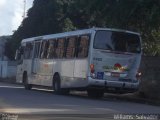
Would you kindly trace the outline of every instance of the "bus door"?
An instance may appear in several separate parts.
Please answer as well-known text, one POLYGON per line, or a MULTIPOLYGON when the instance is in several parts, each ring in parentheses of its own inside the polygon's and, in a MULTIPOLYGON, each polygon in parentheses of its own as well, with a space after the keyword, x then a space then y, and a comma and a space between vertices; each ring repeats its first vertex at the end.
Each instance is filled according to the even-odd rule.
POLYGON ((41 41, 35 41, 34 46, 34 54, 32 60, 32 74, 35 75, 38 73, 38 69, 40 68, 38 68, 39 64, 38 66, 39 57, 40 49, 41 41))
POLYGON ((43 40, 41 44, 40 54, 39 56, 39 60, 37 61, 38 63, 37 62, 38 66, 37 64, 38 71, 37 69, 38 77, 40 78, 37 78, 41 81, 41 85, 45 86, 49 86, 52 85, 53 73, 53 60, 54 42, 51 40, 43 40))

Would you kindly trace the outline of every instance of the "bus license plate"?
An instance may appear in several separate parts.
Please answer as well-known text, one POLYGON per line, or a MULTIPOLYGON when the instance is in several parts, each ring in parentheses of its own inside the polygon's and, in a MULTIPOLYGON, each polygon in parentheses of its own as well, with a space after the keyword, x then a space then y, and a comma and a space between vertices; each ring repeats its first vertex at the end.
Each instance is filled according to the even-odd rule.
POLYGON ((120 77, 120 74, 118 73, 111 73, 111 76, 114 77, 120 77))
POLYGON ((97 79, 103 79, 104 73, 105 72, 97 72, 97 79))

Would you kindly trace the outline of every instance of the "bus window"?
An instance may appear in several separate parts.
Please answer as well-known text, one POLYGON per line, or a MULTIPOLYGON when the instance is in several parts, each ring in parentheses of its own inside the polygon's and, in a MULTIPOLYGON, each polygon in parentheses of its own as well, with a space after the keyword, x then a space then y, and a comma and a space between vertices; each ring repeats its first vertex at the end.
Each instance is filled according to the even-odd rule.
POLYGON ((65 40, 64 38, 60 38, 62 39, 58 39, 57 43, 56 54, 57 58, 63 58, 64 54, 64 50, 65 44, 64 46, 65 40))
POLYGON ((47 41, 43 41, 41 47, 41 52, 40 56, 41 54, 41 59, 43 59, 47 58, 47 54, 49 45, 49 42, 47 41))
POLYGON ((33 44, 31 43, 26 43, 26 45, 24 49, 24 59, 31 59, 32 57, 33 48, 33 44))
POLYGON ((123 52, 140 53, 141 51, 141 46, 140 39, 138 35, 124 32, 108 31, 97 31, 95 38, 94 44, 94 48, 96 49, 100 49, 114 51, 123 52))
POLYGON ((79 58, 84 58, 88 56, 89 42, 89 36, 85 35, 86 36, 82 36, 80 37, 78 42, 79 42, 77 53, 77 55, 75 55, 79 58))
POLYGON ((68 42, 67 40, 68 44, 67 42, 66 53, 66 58, 73 58, 75 53, 75 49, 76 45, 75 47, 76 39, 78 38, 74 37, 70 37, 72 38, 68 38, 68 42))
POLYGON ((40 42, 36 42, 35 45, 35 47, 34 58, 38 58, 39 56, 40 44, 40 42))
POLYGON ((49 40, 49 45, 47 58, 50 59, 57 57, 56 56, 55 50, 56 46, 56 40, 49 40))

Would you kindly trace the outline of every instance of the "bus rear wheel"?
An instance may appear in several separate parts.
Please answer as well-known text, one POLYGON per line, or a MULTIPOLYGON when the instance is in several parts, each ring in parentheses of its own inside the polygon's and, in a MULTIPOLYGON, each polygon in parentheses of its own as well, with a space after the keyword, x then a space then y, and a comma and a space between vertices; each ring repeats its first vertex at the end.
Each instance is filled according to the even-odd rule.
POLYGON ((28 84, 28 78, 27 74, 24 74, 23 77, 23 84, 25 89, 27 90, 31 90, 32 89, 32 85, 30 84, 28 84))
POLYGON ((53 79, 53 87, 54 93, 59 94, 69 94, 69 90, 67 89, 62 89, 61 86, 60 82, 61 82, 59 75, 55 75, 53 79))
POLYGON ((89 97, 92 98, 102 98, 104 95, 104 90, 98 89, 93 89, 89 88, 87 91, 89 97))

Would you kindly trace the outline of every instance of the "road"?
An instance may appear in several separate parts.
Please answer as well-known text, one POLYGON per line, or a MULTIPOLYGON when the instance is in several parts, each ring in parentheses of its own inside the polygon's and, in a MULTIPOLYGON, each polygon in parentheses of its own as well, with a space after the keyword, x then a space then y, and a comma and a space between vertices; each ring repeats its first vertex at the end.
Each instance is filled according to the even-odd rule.
POLYGON ((11 113, 16 115, 17 114, 24 119, 28 120, 29 115, 32 119, 36 119, 37 116, 40 116, 39 120, 45 119, 42 116, 48 115, 48 119, 46 118, 47 120, 51 119, 51 117, 55 116, 59 117, 60 114, 63 119, 64 114, 65 115, 78 115, 91 116, 95 118, 94 116, 101 116, 101 114, 105 115, 109 115, 121 113, 130 114, 148 114, 155 114, 160 113, 160 107, 156 106, 149 105, 137 103, 128 102, 119 100, 105 99, 98 99, 100 100, 91 99, 85 96, 76 94, 67 95, 67 96, 59 95, 55 95, 52 91, 40 89, 36 89, 36 88, 30 91, 24 90, 23 86, 19 85, 12 84, 0 83, 0 112, 3 113, 11 113), (25 117, 23 116, 27 116, 27 118, 25 117))

